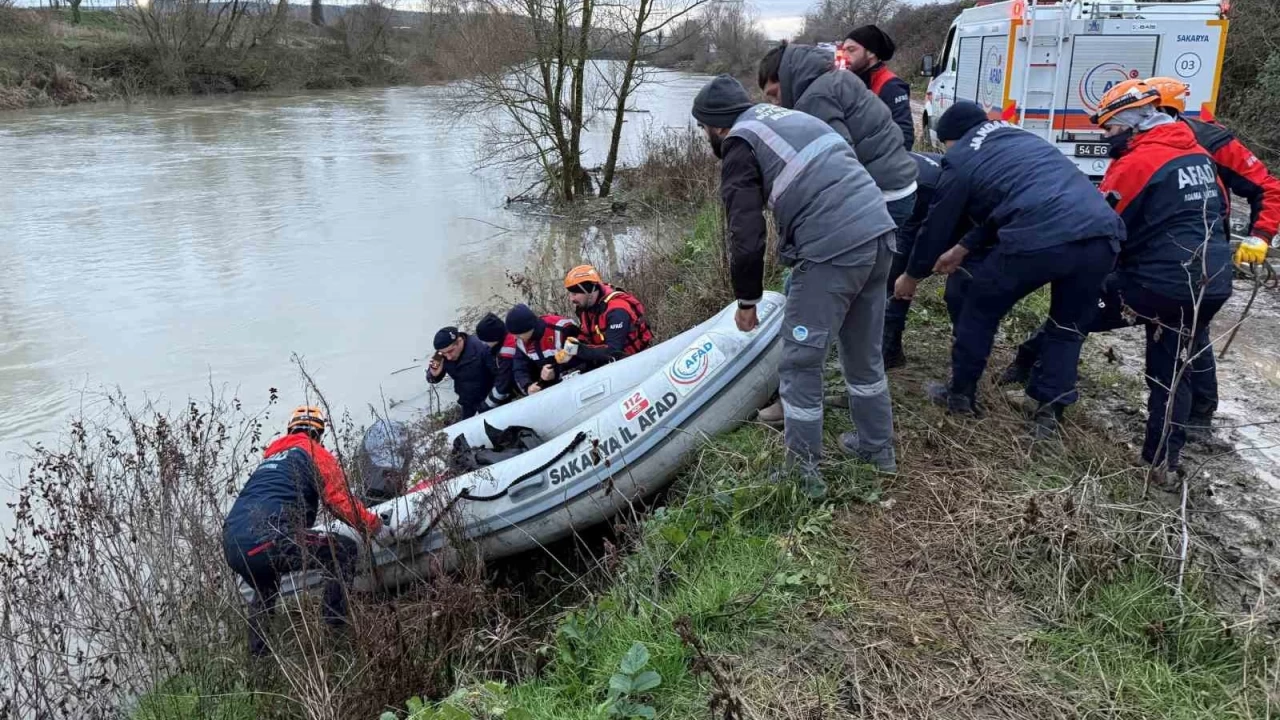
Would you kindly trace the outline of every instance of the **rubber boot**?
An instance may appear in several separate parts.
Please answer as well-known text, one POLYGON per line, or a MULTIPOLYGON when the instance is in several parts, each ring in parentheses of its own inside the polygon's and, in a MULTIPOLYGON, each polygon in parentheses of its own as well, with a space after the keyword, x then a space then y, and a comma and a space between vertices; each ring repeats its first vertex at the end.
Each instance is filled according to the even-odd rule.
POLYGON ((974 418, 981 418, 983 414, 981 409, 974 398, 951 392, 948 385, 938 382, 931 382, 926 385, 926 393, 931 402, 938 406, 946 408, 949 414, 958 415, 974 418))
POLYGON ((849 397, 847 393, 835 393, 824 396, 824 406, 828 408, 835 409, 846 410, 850 407, 849 402, 849 397))
POLYGON ((902 334, 901 330, 886 327, 882 339, 882 353, 883 365, 886 370, 898 368, 905 366, 906 359, 902 344, 902 334))
POLYGON ((1052 439, 1058 436, 1065 407, 1057 403, 1038 404, 1032 413, 1030 425, 1030 432, 1033 438, 1040 440, 1052 439))
POLYGON ((1025 386, 1029 381, 1031 373, 1032 367, 1021 364, 1016 359, 1002 371, 997 381, 998 385, 1003 386, 1014 385, 1025 386))
POLYGON ((839 445, 841 450, 845 455, 865 464, 875 466, 877 471, 886 474, 896 474, 897 470, 895 449, 891 446, 872 452, 865 451, 860 448, 859 436, 856 431, 843 433, 839 439, 839 445))
POLYGON ((346 589, 342 580, 336 579, 331 579, 326 582, 323 598, 322 619, 325 624, 333 628, 343 627, 347 625, 347 618, 348 606, 346 589))
POLYGON ((757 421, 772 426, 770 427, 781 428, 784 424, 784 413, 782 403, 779 398, 772 404, 759 410, 757 414, 757 421))
POLYGON ((254 597, 249 606, 247 619, 248 631, 248 645, 250 654, 254 657, 265 657, 270 653, 269 642, 267 637, 272 611, 255 591, 254 597))

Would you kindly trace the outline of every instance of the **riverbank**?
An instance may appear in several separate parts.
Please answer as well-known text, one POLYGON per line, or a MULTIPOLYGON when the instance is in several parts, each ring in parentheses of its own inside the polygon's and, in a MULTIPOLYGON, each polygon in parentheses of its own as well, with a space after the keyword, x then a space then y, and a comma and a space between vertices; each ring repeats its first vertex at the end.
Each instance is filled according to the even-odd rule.
MULTIPOLYGON (((1223 552, 1215 527, 1237 518, 1193 493, 1185 510, 1179 498, 1150 489, 1129 445, 1143 402, 1139 380, 1108 363, 1102 346, 1091 340, 1081 385, 1087 401, 1070 413, 1063 443, 1028 443, 1015 397, 985 386, 990 416, 979 424, 950 417, 926 402, 922 383, 946 374, 949 332, 938 280, 923 285, 908 328, 909 367, 891 373, 902 473, 887 479, 833 456, 827 470, 832 497, 815 505, 790 485, 766 481, 783 456, 778 432, 753 424, 705 443, 657 509, 640 504, 611 525, 511 562, 486 564, 472 557, 458 573, 394 597, 356 596, 351 630, 335 634, 318 625, 316 607, 291 605, 275 623, 276 655, 254 663, 245 658, 242 605, 218 544, 222 513, 279 422, 264 422, 272 407, 217 396, 174 413, 130 406, 118 397, 43 451, 15 504, 19 522, 0 562, 0 652, 14 690, 0 700, 0 716, 31 707, 113 707, 142 720, 195 717, 246 718, 521 718, 687 717, 777 718, 1262 718, 1276 706, 1273 586, 1257 581, 1256 566, 1223 552)), ((696 132, 659 137, 649 148, 647 164, 626 173, 618 208, 655 224, 657 243, 620 264, 617 282, 645 299, 659 336, 667 338, 730 301, 714 162, 696 132)), ((1041 320, 1047 301, 1036 295, 1006 319, 992 368, 1008 360, 1012 343, 1041 320)), ((561 309, 558 273, 518 277, 514 291, 543 309, 561 309)), ((360 428, 347 416, 331 442, 351 471, 360 428)), ((1201 446, 1191 459, 1220 481, 1219 450, 1201 446)), ((1278 504, 1255 486, 1249 493, 1263 522, 1278 504)), ((826 418, 830 448, 849 420, 832 410, 826 418)), ((1260 541, 1280 537, 1265 521, 1254 528, 1260 541)))
POLYGON ((77 23, 71 12, 0 6, 0 110, 65 105, 93 101, 190 94, 198 95, 250 91, 292 91, 437 82, 460 78, 489 56, 458 52, 443 21, 418 12, 409 20, 382 6, 368 5, 329 8, 330 22, 321 27, 298 18, 287 6, 232 4, 215 14, 199 4, 170 12, 145 5, 134 8, 82 10, 77 23))
MULTIPOLYGON (((501 677, 472 670, 450 697, 436 704, 414 700, 383 718, 509 717, 536 718, 659 717, 796 718, 1249 718, 1266 716, 1277 707, 1274 587, 1264 561, 1223 552, 1226 524, 1275 540, 1275 492, 1253 478, 1246 504, 1223 509, 1222 485, 1246 485, 1245 472, 1211 443, 1189 449, 1187 462, 1197 464, 1187 500, 1149 487, 1132 445, 1144 401, 1140 381, 1107 360, 1108 337, 1090 340, 1081 382, 1085 403, 1070 414, 1062 442, 1033 443, 1026 438, 1018 396, 985 386, 990 415, 980 423, 953 418, 930 404, 922 391, 925 381, 946 375, 949 327, 937 279, 923 286, 908 329, 909 367, 891 373, 901 474, 884 480, 856 465, 833 458, 825 471, 834 493, 820 506, 805 501, 793 486, 769 484, 769 474, 783 459, 779 432, 754 424, 707 443, 677 482, 664 508, 638 521, 624 521, 625 554, 605 553, 590 570, 612 581, 588 601, 565 609, 554 635, 545 640, 551 660, 536 676, 503 683, 501 677)), ((1009 361, 1013 344, 1043 318, 1048 299, 1037 294, 1007 317, 991 368, 1009 361)), ((687 229, 684 253, 696 253, 722 237, 713 198, 687 229)), ((827 412, 828 445, 851 425, 843 412, 827 412)))
MULTIPOLYGON (((705 444, 656 511, 640 507, 605 530, 524 561, 533 571, 468 572, 395 606, 398 622, 426 613, 456 614, 458 593, 475 603, 468 630, 411 620, 399 630, 402 642, 430 654, 439 673, 397 699, 390 690, 364 696, 357 714, 339 678, 333 678, 334 717, 373 717, 370 704, 383 700, 382 718, 684 718, 704 715, 732 718, 1247 718, 1267 716, 1277 706, 1274 586, 1256 582, 1258 566, 1222 553, 1222 510, 1202 494, 1227 477, 1212 446, 1193 447, 1188 462, 1205 463, 1187 502, 1149 487, 1130 443, 1143 402, 1139 380, 1108 363, 1103 342, 1090 341, 1081 383, 1086 402, 1070 414, 1062 443, 1030 443, 1016 396, 986 385, 990 416, 980 423, 950 417, 926 401, 922 384, 946 374, 949 330, 938 280, 923 286, 908 329, 909 366, 892 374, 901 474, 888 479, 834 456, 826 468, 832 497, 814 505, 793 486, 767 481, 783 454, 779 432, 752 423, 705 444), (508 615, 514 595, 522 595, 524 614, 508 615)), ((662 221, 683 238, 626 269, 623 281, 649 301, 655 323, 669 331, 728 300, 712 162, 692 135, 668 137, 630 179, 623 197, 646 205, 663 196, 662 221)), ((309 707, 301 714, 269 696, 287 686, 261 684, 232 661, 227 685, 189 678, 148 696, 136 717, 160 720, 199 708, 225 716, 329 716, 309 707)), ((1040 322, 1047 300, 1034 295, 1006 319, 992 368, 1010 359, 1011 343, 1040 322)), ((366 667, 378 658, 363 642, 333 651, 345 668, 366 667)), ((287 669, 306 665, 293 653, 272 666, 272 683, 288 682, 287 669)), ((829 442, 851 426, 845 414, 832 410, 825 417, 829 442)), ((386 686, 412 685, 404 662, 386 686)), ((1253 486, 1252 504, 1265 504, 1264 488, 1253 486)), ((1276 538, 1274 527, 1253 526, 1260 536, 1276 538)))

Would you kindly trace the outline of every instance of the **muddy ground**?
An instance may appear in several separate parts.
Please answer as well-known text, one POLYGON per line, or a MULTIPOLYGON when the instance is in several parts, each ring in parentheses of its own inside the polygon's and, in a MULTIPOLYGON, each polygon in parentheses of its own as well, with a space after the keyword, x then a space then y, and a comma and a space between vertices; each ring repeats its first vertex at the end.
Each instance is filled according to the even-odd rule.
MULTIPOLYGON (((1183 453, 1182 465, 1190 474, 1189 512, 1192 530, 1203 543, 1209 566, 1220 573, 1225 597, 1239 611, 1257 610, 1262 587, 1272 596, 1280 587, 1280 560, 1275 551, 1280 535, 1280 358, 1275 340, 1280 336, 1280 290, 1261 288, 1246 319, 1240 320, 1254 285, 1250 280, 1238 280, 1233 296, 1214 321, 1215 356, 1220 355, 1233 326, 1240 328, 1218 365, 1220 407, 1210 436, 1191 439, 1183 453)), ((1096 373, 1115 371, 1132 380, 1143 380, 1145 336, 1141 328, 1130 328, 1090 337, 1081 361, 1096 373)), ((1092 398, 1086 406, 1094 419, 1115 430, 1114 437, 1137 453, 1142 440, 1146 391, 1092 398)), ((1278 617, 1275 608, 1266 608, 1269 616, 1278 617)))
MULTIPOLYGON (((1226 599, 1241 611, 1258 610, 1260 588, 1266 588, 1268 596, 1280 590, 1280 555, 1276 551, 1280 535, 1280 289, 1260 287, 1245 321, 1240 321, 1255 285, 1252 279, 1237 279, 1232 298, 1216 317, 1213 327, 1216 354, 1220 354, 1233 328, 1240 326, 1225 355, 1218 363, 1220 405, 1211 436, 1190 441, 1184 453, 1183 467, 1195 473, 1189 505, 1193 529, 1212 556, 1210 566, 1221 572, 1226 599)), ((1142 329, 1136 328, 1090 337, 1081 361, 1100 375, 1115 370, 1131 379, 1143 379, 1145 343, 1142 329)), ((1116 392, 1083 404, 1097 422, 1116 429, 1116 439, 1137 453, 1141 445, 1146 398, 1144 392, 1116 392)), ((1237 200, 1232 208, 1234 217, 1248 217, 1248 207, 1237 200)), ((918 128, 923 105, 912 101, 918 128)), ((1280 618, 1280 607, 1267 614, 1280 618)), ((1270 261, 1280 269, 1280 259, 1270 261)), ((927 140, 916 147, 925 148, 927 140)))

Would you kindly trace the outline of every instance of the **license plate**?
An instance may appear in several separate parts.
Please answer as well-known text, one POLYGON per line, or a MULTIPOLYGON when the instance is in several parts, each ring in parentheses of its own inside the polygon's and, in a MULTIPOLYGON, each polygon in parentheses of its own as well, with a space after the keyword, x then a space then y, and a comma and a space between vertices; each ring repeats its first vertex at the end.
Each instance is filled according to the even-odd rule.
POLYGON ((1079 157, 1104 158, 1109 157, 1109 145, 1105 143, 1076 143, 1074 154, 1079 157))

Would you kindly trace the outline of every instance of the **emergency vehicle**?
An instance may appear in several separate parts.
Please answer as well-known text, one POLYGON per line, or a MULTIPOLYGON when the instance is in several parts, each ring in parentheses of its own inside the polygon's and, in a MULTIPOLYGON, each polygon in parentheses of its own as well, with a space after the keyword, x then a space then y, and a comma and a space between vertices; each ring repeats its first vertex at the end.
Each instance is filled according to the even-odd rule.
POLYGON ((1011 121, 1051 141, 1090 177, 1102 176, 1110 163, 1100 130, 1088 120, 1106 90, 1127 79, 1169 75, 1188 83, 1187 116, 1212 119, 1217 100, 1228 27, 1229 0, 1195 0, 1191 2, 1157 2, 1066 0, 1011 0, 980 3, 964 11, 953 21, 939 56, 926 55, 921 72, 931 77, 922 120, 931 142, 938 143, 933 122, 957 99, 973 100, 986 108, 991 118, 1011 121))

